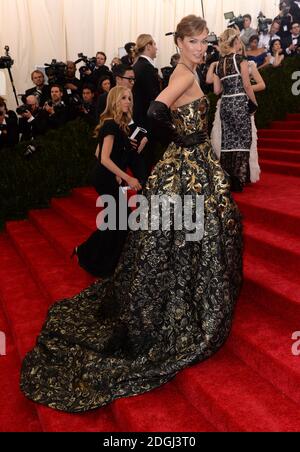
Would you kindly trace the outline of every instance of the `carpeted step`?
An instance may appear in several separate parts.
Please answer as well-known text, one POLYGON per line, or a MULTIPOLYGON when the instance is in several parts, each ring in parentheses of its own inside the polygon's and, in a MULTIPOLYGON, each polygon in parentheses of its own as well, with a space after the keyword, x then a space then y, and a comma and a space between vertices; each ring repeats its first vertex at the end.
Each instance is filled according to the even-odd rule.
POLYGON ((77 200, 90 208, 95 208, 98 195, 94 188, 92 187, 83 187, 85 188, 81 188, 75 189, 73 191, 73 198, 77 200))
POLYGON ((258 226, 254 223, 247 223, 245 226, 245 241, 246 253, 251 255, 260 257, 267 262, 271 262, 284 272, 287 268, 291 278, 297 278, 299 274, 298 270, 300 259, 300 246, 299 239, 297 236, 289 234, 282 230, 281 229, 279 224, 273 228, 262 225, 258 226))
POLYGON ((259 155, 260 159, 278 161, 292 163, 300 163, 300 152, 298 151, 286 150, 280 150, 268 148, 260 148, 259 151, 259 155))
POLYGON ((96 222, 97 214, 101 211, 98 209, 97 211, 95 204, 92 206, 85 205, 83 202, 79 202, 75 197, 72 196, 66 199, 56 199, 52 200, 51 207, 58 213, 70 224, 74 227, 78 228, 82 232, 86 234, 90 234, 96 230, 96 222))
POLYGON ((293 176, 300 177, 300 163, 291 163, 279 162, 275 160, 262 160, 261 158, 260 162, 260 166, 263 171, 265 171, 275 173, 283 174, 287 176, 293 176))
POLYGON ((293 139, 289 139, 269 138, 260 138, 258 141, 258 148, 269 148, 282 150, 283 149, 296 150, 300 151, 300 138, 299 140, 293 139))
POLYGON ((282 270, 277 267, 270 261, 263 260, 257 257, 246 254, 244 258, 244 290, 248 292, 248 297, 252 303, 262 306, 271 313, 287 320, 295 329, 299 329, 300 309, 300 285, 299 280, 294 278, 289 275, 289 269, 282 270))
POLYGON ((275 130, 292 130, 292 131, 296 130, 300 130, 300 120, 298 121, 290 120, 288 121, 275 121, 270 125, 271 129, 275 130))
MULTIPOLYGON (((56 251, 64 257, 70 262, 70 257, 74 248, 86 240, 89 235, 89 231, 82 232, 81 228, 77 228, 69 222, 67 222, 63 216, 59 215, 59 213, 53 209, 48 209, 46 210, 34 210, 29 213, 29 220, 47 239, 54 247, 56 251)), ((91 282, 92 284, 92 277, 91 282)))
POLYGON ((300 430, 300 416, 297 404, 281 393, 271 384, 243 363, 239 358, 234 355, 228 345, 213 358, 196 366, 197 372, 192 368, 180 373, 176 378, 175 382, 178 388, 187 398, 192 406, 201 406, 206 418, 221 431, 258 432, 273 432, 288 431, 295 432, 300 430))
POLYGON ((258 131, 258 135, 259 139, 268 138, 272 139, 291 140, 300 140, 300 128, 298 129, 291 130, 273 129, 262 129, 258 131))
POLYGON ((41 288, 48 294, 52 300, 57 300, 70 297, 75 295, 90 284, 90 276, 85 272, 80 269, 78 265, 71 261, 67 262, 53 247, 44 235, 28 221, 12 222, 7 224, 7 231, 16 248, 30 269, 30 270, 39 283, 41 288))
POLYGON ((289 121, 300 121, 300 113, 290 113, 292 114, 287 114, 286 120, 289 121))
POLYGON ((198 406, 191 406, 185 395, 178 391, 175 384, 171 382, 149 393, 134 397, 118 400, 114 407, 115 418, 119 425, 121 425, 125 431, 154 432, 212 432, 217 431, 216 427, 206 420, 198 406))
POLYGON ((246 304, 244 300, 250 295, 245 290, 240 300, 236 314, 232 333, 229 340, 228 345, 233 352, 242 359, 247 365, 252 367, 254 371, 270 382, 280 391, 296 403, 300 404, 300 374, 299 357, 292 354, 292 335, 295 331, 294 327, 281 319, 265 311, 262 308, 255 305, 248 299, 246 304))
POLYGON ((25 400, 19 389, 19 377, 20 359, 12 336, 1 305, 1 294, 0 296, 0 331, 6 335, 6 356, 0 356, 0 377, 1 399, 0 422, 0 432, 38 432, 42 431, 42 427, 38 417, 36 409, 34 405, 25 400))

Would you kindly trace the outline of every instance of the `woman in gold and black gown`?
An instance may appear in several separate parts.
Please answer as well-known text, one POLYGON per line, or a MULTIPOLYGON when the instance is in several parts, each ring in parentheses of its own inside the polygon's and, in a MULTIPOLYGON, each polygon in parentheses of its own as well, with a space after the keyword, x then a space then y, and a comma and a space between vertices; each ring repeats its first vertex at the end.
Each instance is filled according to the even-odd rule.
MULTIPOLYGON (((174 126, 169 135, 174 138, 163 158, 156 166, 143 193, 150 203, 152 195, 204 196, 204 237, 198 241, 186 241, 186 231, 164 230, 130 232, 124 251, 114 277, 106 281, 96 283, 73 298, 61 301, 51 308, 35 348, 25 358, 22 369, 21 386, 26 396, 37 403, 68 412, 82 412, 103 406, 119 398, 145 393, 169 381, 182 369, 209 358, 221 348, 230 333, 234 310, 242 282, 242 231, 240 213, 231 196, 229 182, 218 161, 206 136, 208 104, 189 68, 186 47, 191 36, 196 35, 197 43, 205 53, 207 31, 205 21, 194 16, 188 16, 178 25, 177 42, 182 45, 182 61, 174 73, 168 93, 188 79, 184 95, 195 96, 193 100, 177 106, 173 103, 171 115, 174 126)), ((168 111, 168 105, 163 103, 164 94, 152 106, 151 116, 155 119, 161 118, 160 109, 168 111)))

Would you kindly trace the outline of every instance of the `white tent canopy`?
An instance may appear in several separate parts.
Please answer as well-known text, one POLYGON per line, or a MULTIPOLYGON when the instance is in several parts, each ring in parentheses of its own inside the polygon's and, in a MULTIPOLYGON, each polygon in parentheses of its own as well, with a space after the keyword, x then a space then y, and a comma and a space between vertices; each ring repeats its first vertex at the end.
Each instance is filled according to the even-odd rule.
MULTIPOLYGON (((14 60, 13 73, 17 90, 21 94, 26 88, 31 87, 30 74, 35 67, 42 66, 54 58, 60 61, 73 60, 77 59, 77 55, 80 51, 89 56, 94 56, 97 51, 102 50, 108 54, 108 64, 118 53, 118 48, 123 47, 126 42, 135 40, 140 33, 148 33, 154 36, 158 44, 159 54, 157 61, 158 68, 169 64, 170 56, 175 52, 175 48, 172 37, 165 37, 165 33, 175 30, 176 25, 183 16, 193 13, 202 15, 201 0, 38 0, 0 0, 1 27, 0 32, 0 54, 4 55, 4 46, 9 44, 11 54, 14 60)), ((234 11, 236 15, 250 13, 255 19, 261 9, 268 17, 273 18, 278 12, 278 6, 279 0, 253 0, 247 2, 243 0, 203 0, 205 14, 210 30, 219 35, 226 26, 223 12, 234 11)), ((7 83, 8 96, 11 106, 13 106, 10 84, 7 83)))

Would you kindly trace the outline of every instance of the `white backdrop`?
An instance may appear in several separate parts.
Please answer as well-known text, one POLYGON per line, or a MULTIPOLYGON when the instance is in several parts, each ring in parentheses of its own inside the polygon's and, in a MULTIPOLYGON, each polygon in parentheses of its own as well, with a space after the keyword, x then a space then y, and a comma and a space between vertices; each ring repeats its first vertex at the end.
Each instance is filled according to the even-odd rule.
MULTIPOLYGON (((157 62, 158 68, 169 64, 170 56, 176 51, 171 37, 165 37, 165 32, 174 31, 177 24, 183 16, 193 13, 202 15, 201 0, 14 0, 0 0, 0 55, 4 55, 4 46, 9 44, 12 57, 15 61, 13 68, 13 73, 18 93, 23 93, 25 89, 32 86, 30 74, 35 67, 43 65, 55 58, 59 61, 75 60, 79 51, 93 57, 97 51, 104 50, 108 56, 108 64, 118 52, 118 48, 123 46, 127 41, 135 41, 139 33, 148 33, 153 35, 157 41, 159 49, 157 62)), ((261 9, 269 17, 273 18, 277 14, 279 0, 204 0, 205 14, 210 30, 220 34, 226 26, 224 18, 224 12, 233 11, 237 14, 250 13, 255 19, 261 9)), ((14 108, 11 86, 7 83, 7 96, 10 106, 14 108)))

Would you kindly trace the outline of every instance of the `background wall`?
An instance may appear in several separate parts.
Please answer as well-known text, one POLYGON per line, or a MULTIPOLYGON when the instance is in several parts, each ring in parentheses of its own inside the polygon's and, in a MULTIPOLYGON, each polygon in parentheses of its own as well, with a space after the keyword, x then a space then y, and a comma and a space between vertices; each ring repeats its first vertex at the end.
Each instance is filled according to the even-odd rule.
MULTIPOLYGON (((165 32, 174 31, 177 24, 183 16, 193 13, 202 16, 201 0, 39 0, 0 0, 0 55, 4 55, 4 46, 9 44, 11 55, 14 59, 13 74, 18 93, 23 93, 25 89, 32 86, 30 75, 35 66, 41 66, 55 58, 59 61, 76 60, 79 52, 93 57, 98 50, 104 50, 108 56, 108 64, 118 53, 118 48, 123 46, 127 41, 135 41, 139 33, 148 33, 154 36, 160 49, 156 66, 161 67, 169 64, 170 56, 176 51, 172 37, 165 37, 165 32)), ((236 15, 250 13, 255 19, 261 9, 268 17, 274 18, 277 13, 279 0, 253 0, 249 1, 239 0, 203 0, 205 13, 210 31, 220 34, 226 26, 223 12, 234 11, 236 15)), ((11 86, 7 82, 7 97, 11 108, 15 107, 11 86)))

